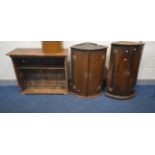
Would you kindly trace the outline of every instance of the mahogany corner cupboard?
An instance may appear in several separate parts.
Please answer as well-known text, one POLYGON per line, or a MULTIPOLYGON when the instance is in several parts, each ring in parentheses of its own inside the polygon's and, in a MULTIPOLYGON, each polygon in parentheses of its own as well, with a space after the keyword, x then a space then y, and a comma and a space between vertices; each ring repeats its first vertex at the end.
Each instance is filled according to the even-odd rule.
POLYGON ((118 99, 127 99, 135 96, 135 89, 137 78, 139 66, 143 49, 144 45, 144 43, 140 42, 125 42, 122 41, 118 42, 112 43, 110 60, 110 64, 108 74, 107 82, 106 93, 105 94, 110 97, 112 97, 118 99))
POLYGON ((61 53, 49 53, 45 54, 42 49, 15 49, 15 50, 9 53, 8 55, 12 58, 13 64, 18 82, 19 85, 21 89, 21 93, 24 94, 66 94, 68 91, 67 69, 67 50, 64 49, 61 53))
POLYGON ((106 57, 107 47, 105 46, 99 45, 92 43, 83 43, 71 47, 71 72, 72 80, 71 89, 72 93, 78 96, 85 97, 94 97, 102 93, 102 86, 104 71, 106 57))

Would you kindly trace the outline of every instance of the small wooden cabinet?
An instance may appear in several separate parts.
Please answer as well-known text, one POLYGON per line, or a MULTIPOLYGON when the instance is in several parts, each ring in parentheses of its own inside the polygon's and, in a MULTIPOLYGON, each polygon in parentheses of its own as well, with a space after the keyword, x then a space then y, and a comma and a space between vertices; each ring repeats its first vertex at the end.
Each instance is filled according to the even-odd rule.
POLYGON ((92 97, 101 94, 102 90, 102 86, 104 70, 106 57, 107 47, 91 43, 85 43, 77 45, 71 47, 71 69, 72 81, 71 90, 73 94, 84 97, 92 97))
POLYGON ((42 41, 42 48, 44 53, 61 53, 63 49, 62 44, 62 42, 60 41, 42 41))
POLYGON ((68 91, 67 69, 67 50, 63 50, 61 53, 49 53, 45 54, 42 49, 16 49, 8 54, 12 59, 18 83, 21 89, 21 93, 24 94, 66 94, 68 91))
POLYGON ((135 96, 135 89, 137 78, 139 66, 141 58, 142 52, 144 45, 144 43, 140 42, 125 42, 119 41, 121 42, 112 43, 111 52, 110 63, 107 81, 106 95, 117 99, 125 99, 130 98, 135 96))

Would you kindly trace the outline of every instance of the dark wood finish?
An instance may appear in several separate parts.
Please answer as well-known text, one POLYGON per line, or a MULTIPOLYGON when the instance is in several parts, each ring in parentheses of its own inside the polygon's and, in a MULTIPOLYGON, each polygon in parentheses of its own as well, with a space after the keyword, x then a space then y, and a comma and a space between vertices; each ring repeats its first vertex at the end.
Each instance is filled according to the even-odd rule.
POLYGON ((71 57, 72 83, 71 90, 73 94, 83 97, 93 97, 98 95, 101 94, 102 90, 103 75, 104 71, 107 48, 107 47, 91 43, 85 43, 77 45, 71 47, 71 57))
POLYGON ((106 53, 105 50, 106 49, 102 50, 95 51, 90 54, 89 63, 90 63, 89 66, 89 70, 88 87, 88 94, 89 96, 93 96, 97 94, 100 94, 102 91, 102 85, 104 73, 104 69, 106 57, 106 53))
POLYGON ((86 96, 87 94, 87 74, 86 76, 87 72, 86 72, 88 69, 88 57, 89 53, 87 52, 83 53, 82 51, 78 51, 78 52, 72 50, 72 75, 73 83, 72 87, 74 92, 76 89, 76 93, 79 95, 86 96), (83 75, 80 74, 83 73, 83 75))
POLYGON ((121 42, 112 43, 111 53, 109 70, 108 75, 107 82, 106 95, 117 99, 127 99, 135 96, 135 89, 137 78, 139 66, 143 48, 144 47, 144 43, 140 42, 125 42, 121 41, 121 42))
POLYGON ((61 53, 62 49, 63 51, 62 42, 60 41, 42 41, 42 48, 44 53, 61 53))
POLYGON ((18 83, 21 89, 21 93, 24 94, 66 94, 68 91, 68 87, 67 68, 67 50, 65 50, 60 53, 58 53, 44 54, 42 50, 40 49, 16 49, 8 54, 12 59, 18 83))

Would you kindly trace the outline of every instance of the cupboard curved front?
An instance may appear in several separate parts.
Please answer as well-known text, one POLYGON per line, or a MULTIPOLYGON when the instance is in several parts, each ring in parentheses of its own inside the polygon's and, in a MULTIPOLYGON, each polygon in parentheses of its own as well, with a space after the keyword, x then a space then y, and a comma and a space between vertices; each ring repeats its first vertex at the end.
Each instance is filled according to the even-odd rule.
POLYGON ((71 89, 72 93, 78 96, 85 97, 94 97, 102 93, 102 84, 103 80, 104 68, 105 64, 107 47, 91 43, 84 43, 82 44, 76 45, 71 47, 71 58, 72 82, 71 89))
POLYGON ((106 93, 105 94, 110 97, 112 97, 118 99, 127 99, 135 96, 135 89, 137 78, 139 67, 140 62, 143 48, 144 47, 144 43, 140 42, 121 42, 112 43, 110 60, 110 64, 109 69, 107 81, 106 93))

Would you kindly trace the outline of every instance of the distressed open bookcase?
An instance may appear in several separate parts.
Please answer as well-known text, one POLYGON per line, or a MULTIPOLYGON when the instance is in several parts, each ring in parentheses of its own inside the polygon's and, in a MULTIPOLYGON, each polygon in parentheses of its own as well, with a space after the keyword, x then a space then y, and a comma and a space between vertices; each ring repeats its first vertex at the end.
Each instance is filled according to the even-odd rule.
POLYGON ((27 49, 21 48, 23 49, 16 49, 8 54, 12 59, 13 64, 18 82, 19 85, 21 89, 21 93, 24 94, 66 94, 68 91, 67 69, 67 50, 65 49, 58 53, 46 53, 41 49, 30 49, 32 48, 27 49))

